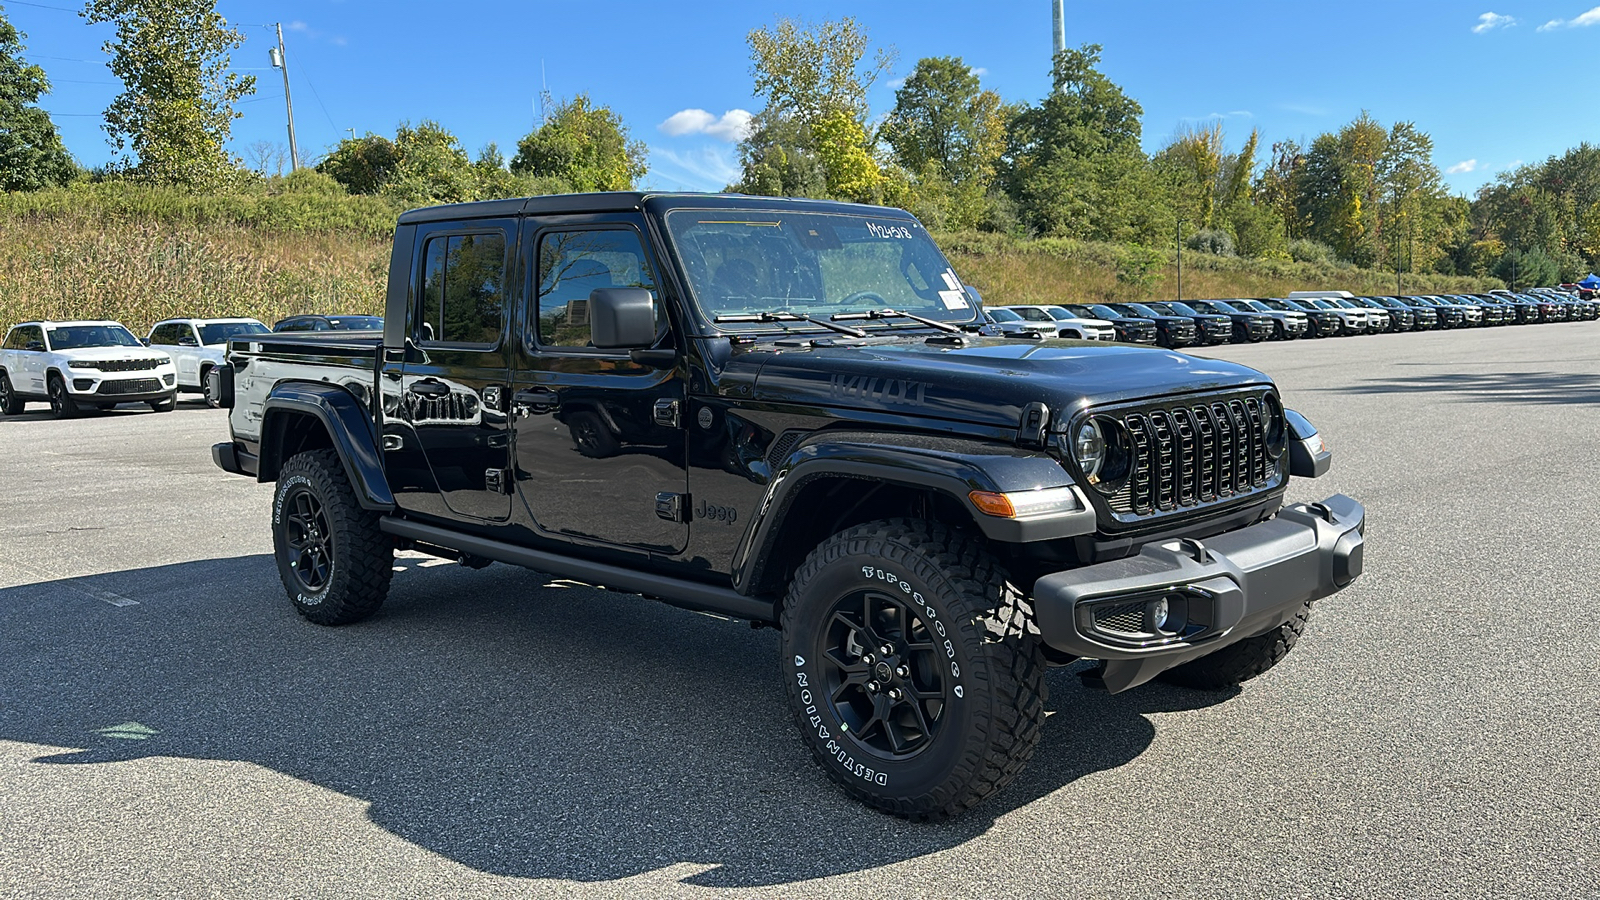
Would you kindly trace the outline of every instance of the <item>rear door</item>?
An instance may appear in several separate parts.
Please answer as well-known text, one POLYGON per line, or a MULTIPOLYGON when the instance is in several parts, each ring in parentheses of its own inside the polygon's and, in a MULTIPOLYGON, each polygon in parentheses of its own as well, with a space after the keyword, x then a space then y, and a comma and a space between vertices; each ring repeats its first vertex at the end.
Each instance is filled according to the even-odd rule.
POLYGON ((517 231, 514 219, 500 219, 419 225, 414 244, 410 301, 403 358, 399 364, 400 397, 394 415, 409 427, 385 435, 385 448, 423 460, 438 493, 435 501, 422 485, 397 486, 397 499, 404 506, 457 519, 495 522, 507 519, 511 508, 510 441, 506 412, 511 336, 509 321, 517 231), (420 452, 404 453, 407 440, 415 441, 420 452), (405 496, 404 487, 420 489, 425 496, 405 496))

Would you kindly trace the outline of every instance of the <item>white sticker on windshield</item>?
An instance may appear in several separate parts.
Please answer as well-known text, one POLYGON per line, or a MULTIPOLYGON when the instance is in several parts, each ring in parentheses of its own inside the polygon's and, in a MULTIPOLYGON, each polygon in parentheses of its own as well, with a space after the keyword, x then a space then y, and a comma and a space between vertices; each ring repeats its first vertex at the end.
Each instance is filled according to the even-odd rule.
POLYGON ((947 291, 940 291, 939 296, 948 310, 961 310, 969 308, 969 304, 965 297, 964 292, 960 290, 951 290, 947 291))
POLYGON ((956 291, 961 290, 961 284, 953 269, 948 269, 941 274, 949 290, 956 291))
POLYGON ((865 226, 869 234, 880 239, 911 239, 915 237, 909 228, 898 225, 881 225, 868 221, 865 226))

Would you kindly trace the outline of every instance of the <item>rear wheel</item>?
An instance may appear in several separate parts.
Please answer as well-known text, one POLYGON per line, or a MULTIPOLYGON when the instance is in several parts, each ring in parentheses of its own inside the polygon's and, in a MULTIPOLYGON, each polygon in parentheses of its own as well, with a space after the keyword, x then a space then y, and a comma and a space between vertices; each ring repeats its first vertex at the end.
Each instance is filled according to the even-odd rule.
POLYGON ((25 403, 15 392, 7 373, 0 371, 0 414, 13 416, 22 414, 25 409, 25 403))
POLYGON ((68 419, 76 417, 79 413, 78 406, 68 391, 64 381, 60 375, 53 373, 48 376, 47 388, 52 414, 58 419, 68 419))
POLYGON ((805 743, 828 776, 863 803, 903 817, 936 821, 971 807, 1007 785, 1031 758, 1038 741, 1045 697, 1043 652, 1029 603, 977 540, 933 521, 896 519, 861 525, 831 537, 812 552, 793 578, 783 611, 782 664, 787 692, 805 743))
POLYGON ((378 515, 360 507, 336 451, 325 449, 300 453, 284 463, 280 471, 273 509, 273 539, 280 577, 299 614, 321 625, 342 625, 365 619, 378 609, 385 599, 393 571, 393 543, 378 527, 378 515))
POLYGON ((212 370, 212 366, 205 366, 200 371, 199 383, 202 395, 205 401, 206 406, 210 408, 220 408, 220 403, 214 398, 211 395, 207 388, 209 376, 212 370))

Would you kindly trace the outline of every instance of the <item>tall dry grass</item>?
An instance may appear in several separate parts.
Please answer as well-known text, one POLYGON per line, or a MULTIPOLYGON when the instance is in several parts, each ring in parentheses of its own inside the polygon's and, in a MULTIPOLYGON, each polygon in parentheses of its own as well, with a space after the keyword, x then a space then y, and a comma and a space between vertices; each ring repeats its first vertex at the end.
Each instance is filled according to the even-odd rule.
POLYGON ((201 224, 122 217, 110 219, 85 211, 0 217, 0 328, 27 319, 114 319, 141 334, 154 322, 172 316, 252 316, 270 324, 287 315, 306 312, 381 313, 388 260, 388 239, 351 232, 281 232, 222 222, 201 224))
MULTIPOLYGON (((0 194, 0 329, 25 319, 116 319, 141 333, 153 322, 172 316, 252 316, 268 323, 298 312, 382 314, 390 235, 398 210, 379 198, 346 196, 324 176, 303 172, 272 186, 237 195, 196 198, 165 189, 117 183, 94 184, 28 194, 0 194)), ((1055 239, 1025 241, 996 234, 961 233, 936 236, 960 275, 991 303, 1136 300, 1176 295, 1176 272, 1173 252, 1055 239)), ((1230 258, 1185 252, 1184 297, 1280 296, 1297 289, 1343 289, 1358 293, 1393 293, 1394 275, 1344 265, 1230 258)), ((1406 276, 1406 291, 1422 293, 1482 290, 1500 285, 1493 280, 1436 275, 1406 276)))

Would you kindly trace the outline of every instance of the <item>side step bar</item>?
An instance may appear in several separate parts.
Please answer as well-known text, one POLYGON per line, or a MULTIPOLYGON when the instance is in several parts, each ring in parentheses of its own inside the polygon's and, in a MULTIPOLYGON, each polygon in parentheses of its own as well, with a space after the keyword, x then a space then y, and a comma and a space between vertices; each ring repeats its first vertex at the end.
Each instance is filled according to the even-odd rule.
POLYGON ((730 587, 720 587, 527 548, 431 525, 392 517, 382 517, 379 522, 381 531, 394 536, 530 569, 619 592, 639 594, 691 610, 708 612, 768 625, 777 623, 776 603, 738 594, 730 587))

